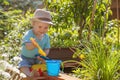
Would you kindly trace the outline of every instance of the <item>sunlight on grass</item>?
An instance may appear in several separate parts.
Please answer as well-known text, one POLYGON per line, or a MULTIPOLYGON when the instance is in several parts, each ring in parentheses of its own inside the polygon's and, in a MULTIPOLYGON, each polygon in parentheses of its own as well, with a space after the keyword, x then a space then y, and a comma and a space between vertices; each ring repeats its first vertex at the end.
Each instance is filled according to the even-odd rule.
POLYGON ((119 61, 120 57, 120 50, 117 50, 116 46, 107 44, 103 42, 100 38, 96 37, 93 39, 92 39, 90 43, 86 43, 86 45, 84 49, 80 50, 83 53, 87 56, 85 60, 81 61, 82 68, 80 68, 73 71, 77 74, 77 75, 85 80, 119 80, 120 76, 119 74, 120 66, 119 67, 120 63, 119 61))

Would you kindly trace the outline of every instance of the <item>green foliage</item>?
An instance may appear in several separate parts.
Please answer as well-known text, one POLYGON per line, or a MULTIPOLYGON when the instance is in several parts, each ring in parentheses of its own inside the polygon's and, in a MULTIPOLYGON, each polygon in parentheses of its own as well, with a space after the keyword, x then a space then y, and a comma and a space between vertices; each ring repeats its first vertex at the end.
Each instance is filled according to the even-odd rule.
POLYGON ((51 46, 54 47, 72 47, 77 45, 79 40, 78 37, 78 32, 77 34, 78 28, 78 26, 77 28, 74 22, 73 16, 74 18, 74 16, 71 9, 72 7, 71 8, 72 2, 71 4, 70 0, 66 1, 62 0, 64 1, 59 0, 61 1, 55 1, 57 0, 52 1, 50 0, 46 0, 45 4, 46 4, 47 9, 49 9, 52 13, 53 21, 54 25, 52 26, 52 30, 51 28, 49 33, 51 38, 51 46))
POLYGON ((53 12, 52 14, 53 18, 54 26, 56 29, 60 28, 64 29, 67 28, 72 27, 74 23, 73 24, 73 19, 70 17, 74 17, 73 16, 69 10, 71 6, 70 5, 72 4, 68 3, 67 2, 67 1, 62 4, 62 1, 61 3, 59 2, 53 2, 49 3, 49 1, 46 1, 46 5, 49 4, 49 6, 47 6, 48 9, 53 12))
POLYGON ((6 11, 10 10, 19 9, 24 11, 22 12, 27 12, 27 10, 32 9, 33 10, 40 7, 40 6, 43 2, 43 0, 34 0, 36 1, 30 0, 0 0, 0 9, 4 10, 8 10, 6 11))
MULTIPOLYGON (((57 27, 61 26, 60 27, 64 28, 73 26, 73 24, 74 24, 78 25, 76 27, 80 26, 79 27, 78 32, 79 36, 78 34, 79 39, 81 39, 86 37, 88 36, 83 37, 83 35, 82 34, 84 29, 88 30, 86 31, 88 32, 89 28, 90 27, 92 27, 92 31, 93 30, 100 36, 101 36, 105 33, 104 32, 105 27, 107 27, 106 25, 109 18, 109 15, 112 13, 110 9, 111 0, 98 0, 96 5, 97 6, 93 6, 94 2, 93 0, 66 0, 68 1, 64 0, 46 0, 46 5, 47 9, 48 9, 54 12, 53 18, 55 22, 55 26, 57 27), (92 11, 93 7, 95 7, 95 11, 96 10, 93 18, 93 22, 91 23, 91 21, 92 11), (89 25, 91 24, 94 23, 93 24, 92 26, 89 25)), ((87 35, 91 35, 89 34, 91 33, 87 33, 87 35)))
POLYGON ((93 30, 98 33, 99 36, 102 36, 103 35, 105 30, 107 30, 105 29, 109 27, 105 25, 108 23, 109 17, 112 13, 111 9, 110 11, 111 0, 101 0, 103 1, 99 1, 96 7, 96 10, 94 22, 93 30))
MULTIPOLYGON (((30 11, 28 11, 25 16, 21 17, 23 16, 21 14, 17 15, 17 19, 15 18, 10 22, 13 23, 8 25, 6 24, 7 27, 12 26, 13 28, 14 29, 10 30, 9 34, 8 34, 4 37, 5 38, 0 41, 1 42, 0 45, 1 46, 0 50, 0 54, 3 53, 1 54, 6 54, 10 57, 9 58, 8 60, 13 58, 15 56, 19 54, 20 54, 21 44, 21 42, 24 32, 26 32, 26 30, 30 29, 31 25, 30 24, 30 19, 29 21, 30 17, 31 16, 32 16, 30 13, 30 11), (14 22, 15 20, 15 24, 14 22)), ((12 17, 15 17, 13 16, 9 17, 12 19, 12 17)))
POLYGON ((54 12, 58 15, 59 15, 60 22, 63 21, 67 22, 68 23, 65 23, 69 25, 73 23, 74 20, 76 24, 79 25, 80 25, 81 22, 79 22, 83 20, 81 19, 85 19, 89 14, 91 12, 92 0, 87 1, 85 0, 72 0, 74 1, 69 0, 65 1, 66 0, 59 0, 61 1, 56 0, 52 1, 46 0, 46 4, 48 9, 54 12))
POLYGON ((92 42, 88 43, 85 40, 84 46, 85 44, 85 48, 79 51, 81 52, 78 53, 84 53, 82 54, 86 55, 86 60, 85 58, 82 62, 81 60, 81 65, 84 67, 75 70, 74 72, 80 77, 84 80, 119 80, 120 78, 119 72, 120 68, 119 64, 120 66, 119 58, 120 60, 120 53, 119 55, 120 50, 118 50, 116 45, 112 44, 113 45, 109 44, 106 43, 96 36, 94 36, 91 41, 92 42))
POLYGON ((2 38, 7 34, 11 31, 9 30, 13 30, 13 26, 16 25, 17 27, 16 20, 17 22, 19 18, 19 21, 23 15, 25 17, 26 12, 29 10, 30 12, 30 9, 33 14, 33 12, 36 8, 41 7, 39 6, 43 4, 43 1, 41 0, 35 0, 37 1, 29 0, 25 1, 27 0, 23 1, 25 0, 0 0, 0 19, 1 17, 0 24, 0 31, 1 35, 0 33, 0 38, 2 38), (21 13, 21 17, 20 15, 21 13))
POLYGON ((119 30, 120 32, 119 28, 120 24, 120 20, 112 20, 108 22, 108 26, 110 27, 107 28, 105 34, 106 32, 105 37, 105 39, 106 43, 110 44, 114 43, 116 46, 117 44, 120 49, 120 43, 119 45, 120 39, 119 30))
MULTIPOLYGON (((56 27, 59 27, 66 28, 74 26, 72 25, 75 24, 81 28, 78 29, 82 30, 85 25, 86 21, 86 19, 90 14, 90 12, 92 7, 91 3, 92 5, 92 0, 87 1, 85 0, 71 0, 73 1, 69 0, 68 1, 62 0, 63 1, 59 0, 61 1, 56 0, 52 1, 46 0, 46 4, 48 9, 54 12, 54 14, 58 15, 59 16, 54 16, 53 14, 53 17, 54 21, 58 23, 55 24, 56 27)), ((79 36, 81 36, 80 34, 79 36)))
POLYGON ((49 31, 49 33, 51 41, 51 47, 63 47, 61 48, 68 47, 74 47, 78 45, 79 44, 78 33, 77 35, 77 31, 76 29, 75 31, 76 27, 65 29, 61 29, 63 28, 56 29, 53 27, 51 27, 49 31))
POLYGON ((21 13, 22 15, 22 11, 20 10, 6 11, 4 11, 0 10, 0 19, 1 17, 0 22, 0 31, 2 35, 1 34, 0 38, 4 38, 4 36, 11 32, 12 29, 13 31, 13 28, 18 26, 18 23, 22 16, 21 13))

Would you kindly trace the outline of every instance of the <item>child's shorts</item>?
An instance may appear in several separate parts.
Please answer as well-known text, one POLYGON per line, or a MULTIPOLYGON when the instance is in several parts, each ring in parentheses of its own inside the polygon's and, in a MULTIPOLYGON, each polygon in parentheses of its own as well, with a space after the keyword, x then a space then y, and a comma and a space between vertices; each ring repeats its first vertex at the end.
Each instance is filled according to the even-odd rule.
POLYGON ((39 64, 41 62, 36 58, 29 58, 22 55, 21 54, 22 61, 20 61, 19 65, 18 63, 18 68, 25 67, 30 67, 35 64, 39 64))

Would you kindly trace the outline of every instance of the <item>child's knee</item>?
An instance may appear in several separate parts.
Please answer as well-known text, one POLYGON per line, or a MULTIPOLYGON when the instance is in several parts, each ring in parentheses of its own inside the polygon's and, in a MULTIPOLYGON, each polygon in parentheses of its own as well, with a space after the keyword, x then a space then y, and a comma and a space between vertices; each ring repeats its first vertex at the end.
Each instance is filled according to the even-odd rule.
POLYGON ((24 71, 29 70, 29 67, 23 66, 25 67, 20 67, 19 70, 23 72, 24 71))

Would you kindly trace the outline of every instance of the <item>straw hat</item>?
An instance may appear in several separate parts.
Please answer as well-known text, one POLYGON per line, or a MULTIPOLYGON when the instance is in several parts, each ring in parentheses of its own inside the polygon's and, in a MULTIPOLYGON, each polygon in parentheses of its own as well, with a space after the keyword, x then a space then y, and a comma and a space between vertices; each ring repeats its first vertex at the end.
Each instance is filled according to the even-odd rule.
POLYGON ((37 21, 50 24, 52 25, 53 23, 52 24, 52 19, 49 11, 46 11, 42 9, 37 9, 34 13, 34 15, 32 19, 30 20, 33 21, 37 21))

